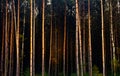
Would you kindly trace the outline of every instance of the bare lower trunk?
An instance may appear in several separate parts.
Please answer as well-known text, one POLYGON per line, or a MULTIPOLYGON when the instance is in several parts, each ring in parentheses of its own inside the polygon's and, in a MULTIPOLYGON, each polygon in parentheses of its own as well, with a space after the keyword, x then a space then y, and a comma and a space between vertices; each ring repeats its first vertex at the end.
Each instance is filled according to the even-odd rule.
POLYGON ((104 35, 104 22, 103 9, 103 0, 101 0, 101 22, 102 26, 101 30, 102 34, 102 59, 103 71, 103 76, 105 76, 105 48, 104 35))
POLYGON ((30 76, 33 76, 33 23, 32 19, 33 17, 32 4, 32 0, 30 0, 30 76))
POLYGON ((77 76, 80 76, 79 71, 80 73, 79 66, 79 60, 78 47, 78 31, 79 21, 79 17, 78 4, 78 0, 75 0, 76 6, 76 66, 77 76))
POLYGON ((35 0, 33 2, 34 6, 34 10, 33 23, 33 76, 35 76, 35 20, 36 22, 35 17, 35 0))
POLYGON ((20 17, 20 1, 18 0, 18 4, 17 15, 17 22, 16 35, 16 56, 17 56, 16 60, 17 58, 16 62, 17 60, 16 65, 16 76, 19 76, 20 74, 20 63, 19 50, 19 29, 20 23, 19 25, 20 19, 19 21, 20 17))
POLYGON ((50 26, 50 50, 49 63, 49 68, 48 75, 50 76, 51 64, 51 58, 52 46, 52 23, 53 25, 52 20, 52 4, 50 5, 51 9, 51 13, 50 26))
POLYGON ((91 40, 91 20, 90 16, 91 18, 90 11, 90 0, 88 0, 88 51, 89 49, 88 54, 88 64, 89 68, 88 66, 89 72, 89 76, 92 76, 92 53, 91 40))
POLYGON ((116 67, 115 64, 116 66, 115 59, 116 61, 115 52, 115 46, 114 41, 115 43, 113 33, 113 26, 112 13, 112 1, 110 0, 110 35, 111 39, 110 37, 111 41, 112 48, 113 54, 113 70, 114 76, 116 76, 116 67))
POLYGON ((8 20, 7 18, 8 16, 8 12, 7 14, 8 9, 7 5, 8 1, 6 0, 6 10, 5 17, 6 15, 5 22, 5 66, 4 71, 5 69, 4 73, 6 73, 3 75, 7 76, 8 68, 8 33, 7 35, 8 31, 7 33, 8 26, 8 22, 7 24, 8 20))
POLYGON ((11 12, 11 26, 10 39, 10 56, 9 69, 9 76, 12 76, 13 75, 13 71, 12 67, 14 66, 12 66, 13 62, 12 64, 13 58, 13 44, 14 44, 13 40, 14 38, 13 37, 14 31, 13 18, 13 12, 11 12))
POLYGON ((84 37, 86 36, 85 33, 86 35, 85 30, 85 5, 84 0, 83 1, 83 73, 86 74, 86 47, 85 42, 86 38, 84 37))
POLYGON ((65 68, 66 70, 65 66, 66 68, 65 63, 66 59, 65 61, 66 57, 65 59, 66 51, 66 0, 65 1, 65 7, 64 20, 64 36, 63 49, 63 75, 65 76, 65 68))
MULTIPOLYGON (((79 16, 79 20, 78 18, 79 22, 78 28, 79 38, 79 47, 80 53, 79 51, 80 55, 80 72, 81 76, 83 76, 83 60, 82 56, 83 58, 82 53, 82 41, 81 28, 81 16, 79 16)), ((78 8, 80 9, 80 7, 78 8)), ((79 11, 80 11, 81 10, 79 10, 79 11)), ((80 15, 80 12, 79 14, 80 15)))
POLYGON ((44 24, 45 20, 44 22, 45 18, 44 16, 45 12, 44 14, 45 9, 44 11, 45 7, 45 0, 42 0, 42 76, 44 76, 45 71, 45 67, 44 63, 45 59, 44 56, 45 52, 44 43, 44 28, 45 22, 44 24))

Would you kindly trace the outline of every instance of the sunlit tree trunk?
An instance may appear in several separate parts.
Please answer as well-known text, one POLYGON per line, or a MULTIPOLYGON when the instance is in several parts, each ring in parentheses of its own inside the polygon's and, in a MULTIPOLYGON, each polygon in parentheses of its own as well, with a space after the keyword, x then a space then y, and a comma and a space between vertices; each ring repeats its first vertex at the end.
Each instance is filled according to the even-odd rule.
POLYGON ((86 36, 85 33, 86 35, 85 30, 85 5, 84 0, 83 1, 83 14, 82 12, 83 16, 82 15, 83 19, 83 25, 82 23, 83 27, 83 73, 86 74, 86 47, 85 42, 86 38, 84 37, 86 36))
POLYGON ((103 0, 101 0, 101 26, 102 38, 102 60, 103 72, 103 76, 105 76, 105 47, 104 34, 104 22, 103 9, 103 0))
MULTIPOLYGON (((80 55, 80 59, 79 57, 80 61, 80 76, 83 76, 83 64, 82 51, 82 41, 81 28, 81 20, 80 11, 79 13, 78 11, 79 15, 78 17, 79 17, 78 21, 79 19, 78 24, 78 28, 79 38, 78 36, 79 40, 79 47, 80 53, 79 51, 80 55)), ((79 9, 80 9, 80 7, 78 7, 79 9)), ((79 10, 77 10, 79 11, 81 10, 79 10)))
POLYGON ((115 42, 114 44, 115 40, 114 42, 113 29, 113 22, 112 17, 113 19, 112 14, 112 1, 110 0, 110 35, 111 43, 113 54, 113 68, 114 76, 116 76, 116 69, 114 68, 116 68, 115 64, 116 66, 115 59, 116 61, 115 52, 115 42))
POLYGON ((45 0, 42 0, 42 76, 44 76, 45 71, 45 67, 44 63, 45 59, 44 56, 45 52, 44 43, 44 31, 45 19, 44 15, 45 13, 44 14, 45 10, 45 0))
POLYGON ((63 75, 65 76, 66 72, 65 74, 65 68, 66 70, 65 66, 66 68, 65 64, 66 58, 65 59, 66 49, 66 0, 65 1, 65 6, 64 19, 64 36, 63 49, 63 75))
POLYGON ((92 76, 92 52, 91 39, 91 21, 90 8, 90 0, 88 0, 88 64, 89 68, 88 66, 89 72, 89 76, 92 76))
POLYGON ((8 28, 8 18, 7 20, 8 16, 8 10, 7 3, 8 5, 8 0, 6 0, 6 4, 5 13, 5 66, 4 71, 5 69, 4 74, 5 72, 4 76, 7 76, 8 70, 8 33, 7 35, 8 31, 7 32, 8 28))
POLYGON ((16 62, 16 76, 19 76, 20 74, 20 62, 19 51, 20 53, 19 48, 19 32, 20 20, 20 0, 18 0, 18 4, 17 15, 17 21, 16 34, 16 57, 17 55, 16 62))
POLYGON ((78 4, 78 0, 75 0, 76 6, 76 66, 77 76, 80 76, 79 71, 80 73, 79 66, 79 60, 78 47, 78 31, 79 21, 79 17, 78 4))
POLYGON ((53 20, 52 17, 53 19, 52 10, 52 3, 50 6, 51 12, 50 25, 50 51, 49 62, 49 66, 48 75, 50 76, 51 64, 51 58, 52 46, 52 23, 53 25, 52 20, 53 20))
POLYGON ((33 10, 32 12, 33 6, 33 2, 34 1, 30 0, 30 76, 33 76, 33 20, 32 22, 33 14, 33 10))

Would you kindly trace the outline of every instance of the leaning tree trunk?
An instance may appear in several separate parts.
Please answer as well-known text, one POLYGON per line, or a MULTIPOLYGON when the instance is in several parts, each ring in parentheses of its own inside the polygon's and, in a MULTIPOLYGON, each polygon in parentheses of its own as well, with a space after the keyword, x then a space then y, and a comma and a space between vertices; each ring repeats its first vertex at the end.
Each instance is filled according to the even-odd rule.
POLYGON ((44 76, 45 71, 45 67, 44 62, 45 61, 44 56, 45 52, 44 41, 44 31, 45 19, 44 15, 45 13, 45 0, 42 0, 42 76, 44 76))
POLYGON ((89 72, 89 76, 92 76, 92 52, 91 39, 91 20, 90 16, 91 18, 90 13, 90 0, 88 0, 88 51, 89 49, 88 54, 88 64, 89 68, 88 66, 89 72))
POLYGON ((110 36, 111 42, 112 46, 111 44, 113 53, 113 60, 112 58, 113 62, 113 70, 114 76, 116 76, 116 69, 114 68, 116 68, 115 64, 116 66, 115 59, 116 61, 115 52, 115 42, 114 44, 115 40, 114 42, 113 29, 113 22, 112 17, 113 19, 112 14, 112 1, 110 0, 110 36))
POLYGON ((65 66, 66 68, 65 64, 65 60, 66 48, 66 0, 65 1, 65 6, 64 19, 64 36, 63 49, 63 75, 65 76, 66 74, 65 73, 65 68, 66 70, 65 66))
POLYGON ((102 27, 101 25, 102 29, 101 27, 102 37, 102 59, 103 71, 103 76, 105 76, 105 47, 104 34, 104 22, 103 9, 103 0, 101 0, 101 21, 102 27))
POLYGON ((76 66, 77 76, 80 76, 79 71, 80 73, 79 66, 79 57, 78 54, 79 56, 78 51, 78 31, 79 21, 79 17, 78 4, 78 0, 75 0, 76 6, 76 66))

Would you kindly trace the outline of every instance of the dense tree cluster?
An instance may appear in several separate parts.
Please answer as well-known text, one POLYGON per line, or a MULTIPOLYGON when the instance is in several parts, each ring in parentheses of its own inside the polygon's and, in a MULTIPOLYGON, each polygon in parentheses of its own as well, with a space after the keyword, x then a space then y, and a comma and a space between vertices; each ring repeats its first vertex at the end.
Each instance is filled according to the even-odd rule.
POLYGON ((0 76, 42 76, 97 76, 119 76, 120 74, 120 17, 120 0, 0 0, 0 57, 0 76))

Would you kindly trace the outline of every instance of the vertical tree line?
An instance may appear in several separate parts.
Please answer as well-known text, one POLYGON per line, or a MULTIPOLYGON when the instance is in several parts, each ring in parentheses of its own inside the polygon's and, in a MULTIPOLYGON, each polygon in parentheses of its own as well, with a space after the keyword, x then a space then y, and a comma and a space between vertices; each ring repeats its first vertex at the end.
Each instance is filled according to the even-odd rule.
POLYGON ((110 0, 82 0, 83 1, 77 0, 22 0, 2 0, 1 3, 0 11, 1 29, 0 39, 1 43, 0 52, 0 76, 29 76, 27 75, 34 76, 38 75, 47 76, 66 76, 70 75, 81 76, 97 76, 101 75, 104 76, 108 76, 110 71, 111 76, 119 76, 120 61, 120 45, 119 47, 120 42, 119 35, 120 35, 119 31, 120 25, 119 20, 120 22, 119 9, 119 0, 114 1, 110 0), (93 39, 95 39, 101 40, 99 41, 93 39), (95 56, 100 55, 97 57, 95 56), (109 59, 111 60, 106 60, 109 59))

